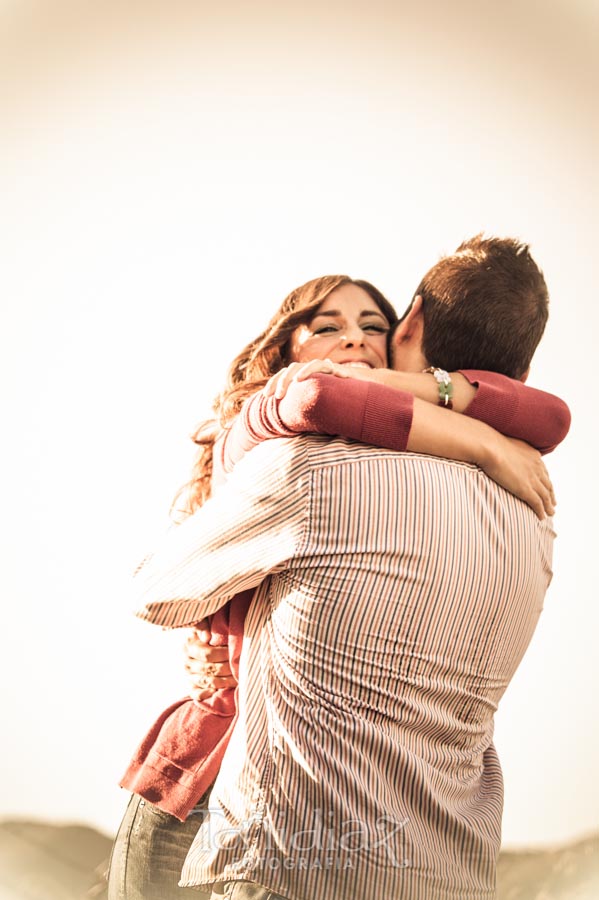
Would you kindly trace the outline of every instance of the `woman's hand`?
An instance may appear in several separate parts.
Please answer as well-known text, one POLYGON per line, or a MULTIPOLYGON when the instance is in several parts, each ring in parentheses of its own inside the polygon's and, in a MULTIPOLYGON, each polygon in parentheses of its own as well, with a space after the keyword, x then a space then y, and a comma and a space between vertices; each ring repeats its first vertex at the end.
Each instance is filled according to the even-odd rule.
POLYGON ((197 701, 206 699, 221 689, 235 688, 237 681, 232 674, 229 662, 229 652, 227 646, 210 646, 211 633, 206 624, 201 623, 187 639, 184 646, 184 650, 186 658, 185 668, 190 678, 191 685, 190 696, 197 701))
POLYGON ((271 377, 263 389, 267 396, 274 395, 277 400, 285 396, 288 388, 293 381, 302 381, 315 374, 331 374, 344 378, 351 377, 350 367, 334 363, 328 359, 323 360, 318 359, 308 362, 300 362, 292 363, 271 377))
POLYGON ((407 444, 407 450, 476 464, 492 479, 529 505, 540 519, 555 512, 555 498, 551 481, 539 452, 523 441, 504 436, 483 422, 428 403, 415 397, 412 422, 407 444))
POLYGON ((478 463, 486 474, 503 487, 527 503, 533 510, 539 519, 554 514, 556 502, 553 488, 549 475, 539 452, 523 441, 497 434, 497 444, 495 450, 478 463))

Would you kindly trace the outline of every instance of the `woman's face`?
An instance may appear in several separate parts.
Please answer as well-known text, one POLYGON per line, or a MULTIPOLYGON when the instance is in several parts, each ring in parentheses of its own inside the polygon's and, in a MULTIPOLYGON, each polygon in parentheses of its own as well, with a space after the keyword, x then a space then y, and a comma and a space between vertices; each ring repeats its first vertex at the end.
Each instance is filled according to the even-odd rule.
POLYGON ((339 364, 362 365, 371 368, 387 367, 387 335, 390 327, 387 319, 367 292, 358 286, 350 283, 335 289, 321 305, 310 322, 298 327, 291 337, 290 350, 292 362, 306 362, 316 359, 328 359, 339 364))

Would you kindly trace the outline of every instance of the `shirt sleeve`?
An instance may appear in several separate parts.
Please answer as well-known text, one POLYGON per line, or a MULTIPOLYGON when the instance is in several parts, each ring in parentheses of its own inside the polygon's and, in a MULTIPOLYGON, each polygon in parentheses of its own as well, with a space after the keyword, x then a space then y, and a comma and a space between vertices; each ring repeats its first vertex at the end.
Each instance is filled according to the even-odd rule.
POLYGON ((260 442, 271 438, 309 433, 339 436, 396 451, 405 451, 413 416, 413 395, 380 384, 354 379, 341 379, 333 375, 318 374, 300 382, 293 382, 281 400, 258 393, 246 403, 219 446, 219 465, 229 473, 245 453, 260 442))
POLYGON ((303 441, 270 441, 257 448, 239 463, 226 483, 194 514, 170 529, 160 547, 141 564, 134 578, 136 614, 149 622, 169 628, 189 625, 214 612, 236 594, 260 584, 267 575, 283 570, 298 548, 307 520, 309 466, 303 441))
POLYGON ((477 386, 476 396, 464 412, 471 417, 481 420, 507 436, 521 439, 535 447, 542 453, 550 453, 566 436, 570 426, 571 417, 569 408, 559 397, 528 386, 521 382, 493 372, 474 370, 461 370, 461 374, 473 385, 477 386))

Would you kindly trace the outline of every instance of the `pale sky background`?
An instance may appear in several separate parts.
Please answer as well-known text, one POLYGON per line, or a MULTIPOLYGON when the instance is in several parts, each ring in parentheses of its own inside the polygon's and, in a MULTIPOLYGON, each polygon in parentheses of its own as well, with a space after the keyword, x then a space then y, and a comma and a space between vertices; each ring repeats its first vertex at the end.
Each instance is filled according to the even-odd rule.
POLYGON ((138 741, 163 707, 186 692, 179 634, 165 634, 131 616, 129 573, 166 527, 170 499, 187 475, 192 453, 188 435, 219 389, 229 360, 258 332, 290 289, 319 274, 343 272, 373 281, 403 311, 421 275, 437 258, 477 231, 524 237, 545 272, 552 299, 550 322, 529 382, 562 395, 573 409, 573 427, 566 444, 547 460, 558 496, 554 578, 534 641, 497 714, 496 740, 506 779, 504 843, 510 846, 568 841, 597 828, 599 739, 596 710, 598 607, 595 564, 599 499, 596 457, 598 408, 597 117, 599 4, 597 0, 358 2, 311 4, 198 2, 84 2, 0 0, 0 248, 2 429, 2 586, 3 782, 0 815, 83 821, 113 832, 127 802, 116 783, 138 741))

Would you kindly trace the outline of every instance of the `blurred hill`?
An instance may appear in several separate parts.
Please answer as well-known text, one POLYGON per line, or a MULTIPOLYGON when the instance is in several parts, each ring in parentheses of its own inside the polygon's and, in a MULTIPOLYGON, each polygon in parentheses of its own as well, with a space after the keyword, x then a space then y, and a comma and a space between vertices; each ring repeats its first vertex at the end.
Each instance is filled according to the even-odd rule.
POLYGON ((505 851, 500 854, 498 869, 498 900, 599 900, 599 833, 571 844, 555 848, 525 851, 505 851))
POLYGON ((81 900, 102 894, 92 889, 100 882, 98 869, 108 858, 113 839, 85 825, 58 825, 27 821, 6 821, 0 823, 0 900, 81 900))
MULTIPOLYGON (((104 897, 101 876, 110 852, 112 838, 89 827, 78 825, 60 825, 23 821, 0 822, 0 900, 99 900, 104 897)), ((500 857, 498 879, 499 883, 498 900, 599 900, 599 834, 569 845, 552 849, 503 852, 500 857)))

